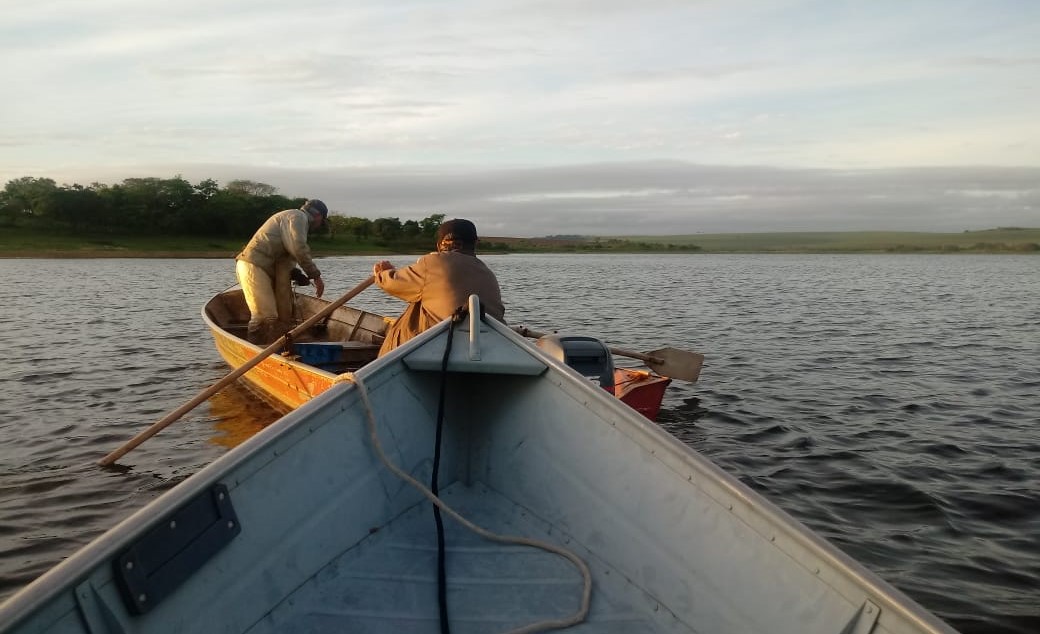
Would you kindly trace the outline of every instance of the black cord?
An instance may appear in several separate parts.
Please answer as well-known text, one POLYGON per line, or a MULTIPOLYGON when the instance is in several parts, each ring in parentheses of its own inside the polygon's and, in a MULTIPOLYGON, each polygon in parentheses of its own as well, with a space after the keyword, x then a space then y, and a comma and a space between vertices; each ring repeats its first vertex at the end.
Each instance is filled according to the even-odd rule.
MULTIPOLYGON (((440 494, 438 484, 447 382, 447 367, 452 345, 455 326, 464 318, 466 311, 464 306, 458 308, 452 316, 448 332, 446 345, 441 364, 441 380, 437 418, 434 455, 430 489, 435 496, 440 494)), ((446 570, 446 554, 443 522, 439 507, 434 504, 433 508, 437 531, 438 557, 438 597, 440 621, 440 630, 442 634, 450 634, 450 628, 448 614, 446 570)))

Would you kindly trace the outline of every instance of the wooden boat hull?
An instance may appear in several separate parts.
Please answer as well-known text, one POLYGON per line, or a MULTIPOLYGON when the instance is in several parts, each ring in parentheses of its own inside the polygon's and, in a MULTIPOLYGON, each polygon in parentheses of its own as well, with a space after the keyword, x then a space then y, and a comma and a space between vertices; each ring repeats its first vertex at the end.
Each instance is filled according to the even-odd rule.
MULTIPOLYGON (((311 336, 298 343, 295 349, 320 341, 334 341, 343 346, 339 361, 327 364, 327 370, 315 363, 309 363, 305 355, 272 355, 245 374, 243 378, 262 398, 283 411, 294 409, 329 388, 337 375, 343 371, 356 369, 375 358, 385 330, 386 319, 378 315, 345 307, 336 311, 320 337, 311 336)), ((202 315, 213 337, 217 351, 230 367, 238 368, 258 353, 261 347, 248 342, 242 337, 249 314, 239 289, 225 292, 210 300, 203 309, 202 315)), ((656 420, 670 379, 642 370, 617 367, 614 372, 614 394, 622 401, 651 420, 656 420)), ((308 296, 297 296, 300 321, 324 307, 327 302, 308 296)))
MULTIPOLYGON (((949 634, 952 629, 744 485, 604 391, 497 322, 477 320, 455 328, 445 322, 336 383, 142 509, 0 606, 0 634, 32 634, 222 632, 227 634, 289 632, 435 632, 438 628, 437 538, 428 500, 415 484, 431 482, 435 440, 442 435, 439 484, 443 501, 486 529, 564 548, 586 563, 592 586, 590 608, 574 631, 620 634, 629 632, 769 634, 949 634)), ((453 633, 501 632, 545 619, 563 619, 581 607, 585 585, 580 570, 555 553, 488 540, 445 518, 446 594, 453 633)))
MULTIPOLYGON (((270 402, 287 409, 294 409, 330 387, 335 376, 330 373, 300 362, 287 359, 280 355, 272 355, 260 363, 242 377, 270 402)), ((258 347, 231 335, 218 328, 211 328, 217 351, 227 364, 233 368, 239 367, 248 361, 259 352, 258 347)))
MULTIPOLYGON (((354 363, 346 363, 340 368, 324 369, 305 362, 299 355, 287 354, 269 356, 242 377, 255 391, 273 405, 286 411, 296 408, 329 388, 337 375, 332 369, 342 370, 355 369, 375 358, 385 330, 385 322, 381 316, 342 306, 331 317, 320 336, 308 336, 299 342, 305 344, 318 340, 337 338, 354 351, 354 363)), ((240 290, 224 292, 210 300, 203 309, 202 316, 213 337, 217 351, 230 367, 238 368, 261 351, 261 347, 249 342, 243 337, 249 313, 240 290)), ((326 302, 307 296, 297 296, 298 308, 304 319, 324 307, 326 302)))

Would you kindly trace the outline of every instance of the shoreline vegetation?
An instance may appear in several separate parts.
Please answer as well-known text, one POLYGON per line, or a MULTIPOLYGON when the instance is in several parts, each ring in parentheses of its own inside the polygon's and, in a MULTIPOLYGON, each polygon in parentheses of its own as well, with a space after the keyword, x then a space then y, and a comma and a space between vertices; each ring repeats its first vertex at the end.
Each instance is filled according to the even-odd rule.
MULTIPOLYGON (((27 177, 9 181, 0 192, 0 258, 233 258, 268 216, 282 209, 299 208, 306 198, 283 196, 272 185, 248 180, 233 180, 222 187, 212 178, 193 184, 179 176, 172 178, 129 178, 119 184, 57 185, 52 179, 27 177)), ((1040 228, 1003 227, 958 233, 867 231, 841 232, 795 232, 617 236, 562 235, 539 237, 482 237, 479 253, 724 253, 765 254, 853 253, 1040 254, 1040 228)), ((418 220, 384 217, 375 219, 329 214, 330 231, 313 234, 309 241, 314 256, 420 254, 431 251, 437 229, 448 214, 438 211, 418 220)))
MULTIPOLYGON (((478 250, 481 254, 554 253, 649 253, 758 254, 1040 254, 1040 228, 998 228, 959 233, 893 232, 793 232, 656 236, 549 236, 540 238, 482 237, 478 250)), ((239 240, 203 238, 192 236, 135 236, 75 234, 20 228, 1 227, 0 232, 0 258, 233 258, 249 238, 239 240)), ((353 236, 319 233, 311 237, 310 246, 315 257, 354 255, 397 255, 426 253, 432 249, 432 240, 360 240, 353 236)))

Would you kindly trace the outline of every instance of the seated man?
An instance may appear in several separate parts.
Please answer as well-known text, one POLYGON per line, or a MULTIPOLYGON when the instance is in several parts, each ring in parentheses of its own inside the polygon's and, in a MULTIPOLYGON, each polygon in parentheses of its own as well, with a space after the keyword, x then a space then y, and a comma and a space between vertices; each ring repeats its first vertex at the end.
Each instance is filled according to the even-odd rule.
POLYGON ((504 321, 504 308, 497 278, 489 268, 474 255, 478 239, 475 224, 463 218, 442 222, 437 233, 436 252, 421 256, 416 263, 397 270, 388 260, 380 261, 373 266, 373 274, 377 285, 389 294, 409 302, 408 307, 387 331, 386 338, 379 352, 381 356, 429 328, 450 317, 459 306, 466 305, 471 294, 477 294, 486 314, 504 321))

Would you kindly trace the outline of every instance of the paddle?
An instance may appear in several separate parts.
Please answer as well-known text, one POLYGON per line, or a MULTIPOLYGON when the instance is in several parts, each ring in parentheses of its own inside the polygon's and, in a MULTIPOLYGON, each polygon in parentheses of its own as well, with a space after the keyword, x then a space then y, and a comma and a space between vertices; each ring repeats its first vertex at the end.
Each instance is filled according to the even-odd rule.
POLYGON ((333 302, 267 347, 242 365, 177 409, 136 436, 119 448, 101 459, 98 464, 102 466, 109 466, 127 453, 147 440, 244 374, 283 346, 286 340, 304 332, 324 317, 328 315, 364 290, 375 281, 371 276, 347 293, 333 302))
MULTIPOLYGON (((636 359, 642 361, 655 372, 663 376, 693 382, 698 379, 704 359, 703 355, 670 347, 660 349, 644 353, 635 352, 608 346, 608 350, 613 354, 636 359)), ((512 326, 513 330, 523 336, 538 339, 546 334, 534 331, 522 326, 512 326)))

